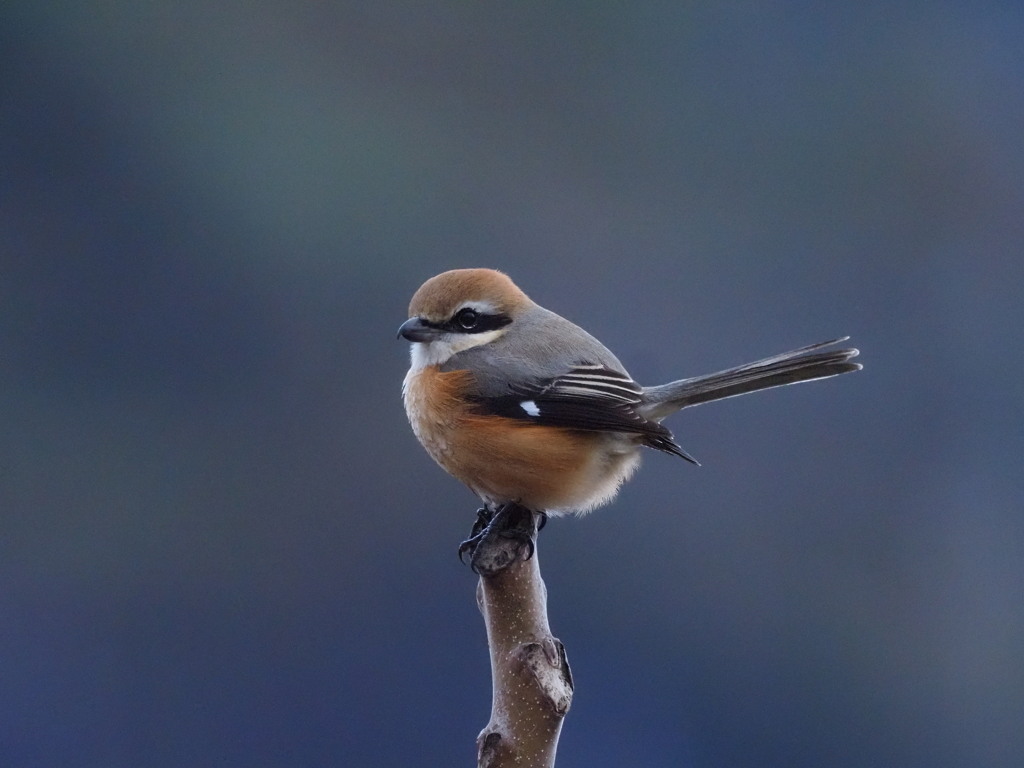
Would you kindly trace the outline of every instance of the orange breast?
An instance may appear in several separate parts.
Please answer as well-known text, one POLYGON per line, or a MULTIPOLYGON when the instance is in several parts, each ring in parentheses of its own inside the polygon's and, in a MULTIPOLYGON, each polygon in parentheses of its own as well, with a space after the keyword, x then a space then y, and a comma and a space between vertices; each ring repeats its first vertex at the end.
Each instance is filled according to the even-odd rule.
POLYGON ((628 437, 533 424, 528 421, 475 413, 463 405, 457 394, 467 389, 472 375, 469 371, 441 372, 434 366, 409 374, 403 387, 406 409, 416 435, 428 452, 444 469, 464 483, 485 500, 497 503, 516 501, 532 509, 552 512, 588 509, 610 499, 637 464, 639 447, 628 437))

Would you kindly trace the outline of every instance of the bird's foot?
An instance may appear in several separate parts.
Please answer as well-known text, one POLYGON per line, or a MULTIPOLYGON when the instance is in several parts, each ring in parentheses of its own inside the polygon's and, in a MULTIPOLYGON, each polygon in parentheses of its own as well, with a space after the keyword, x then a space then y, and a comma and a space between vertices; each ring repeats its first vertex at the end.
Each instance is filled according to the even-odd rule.
POLYGON ((471 530, 471 534, 469 538, 460 543, 458 550, 458 555, 461 562, 465 563, 464 556, 468 551, 471 556, 471 563, 473 554, 485 535, 490 524, 496 515, 501 509, 493 510, 485 506, 477 510, 477 518, 471 530))
POLYGON ((469 565, 474 572, 482 576, 491 576, 503 570, 518 559, 528 560, 535 552, 534 537, 546 520, 546 514, 540 512, 539 522, 535 523, 534 513, 521 505, 509 502, 492 511, 486 508, 478 510, 478 516, 469 538, 459 546, 460 561, 469 552, 469 565))

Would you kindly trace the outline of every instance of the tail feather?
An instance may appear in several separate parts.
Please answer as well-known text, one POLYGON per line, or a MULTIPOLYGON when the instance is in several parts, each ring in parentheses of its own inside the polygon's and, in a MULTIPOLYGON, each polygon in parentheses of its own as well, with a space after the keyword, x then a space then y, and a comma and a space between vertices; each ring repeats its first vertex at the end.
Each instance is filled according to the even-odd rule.
POLYGON ((848 336, 804 347, 741 366, 702 376, 680 380, 659 386, 644 388, 641 412, 647 418, 659 421, 677 410, 702 403, 736 396, 763 389, 829 377, 862 369, 861 364, 848 362, 859 354, 858 349, 852 348, 815 352, 820 349, 846 341, 848 336))

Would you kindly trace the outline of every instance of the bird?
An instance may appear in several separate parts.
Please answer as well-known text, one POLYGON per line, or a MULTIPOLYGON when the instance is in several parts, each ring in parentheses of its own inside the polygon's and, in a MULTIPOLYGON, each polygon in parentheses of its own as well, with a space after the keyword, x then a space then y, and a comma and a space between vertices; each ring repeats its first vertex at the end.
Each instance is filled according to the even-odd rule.
POLYGON ((411 343, 411 364, 402 386, 404 406, 415 436, 435 462, 481 498, 488 516, 511 504, 545 516, 581 515, 610 502, 638 467, 645 446, 698 464, 677 442, 662 420, 683 408, 777 386, 825 378, 859 370, 856 348, 833 348, 849 336, 815 344, 719 372, 647 387, 638 383, 609 349, 581 327, 532 301, 505 273, 488 268, 448 270, 425 281, 414 294, 397 336, 411 343))

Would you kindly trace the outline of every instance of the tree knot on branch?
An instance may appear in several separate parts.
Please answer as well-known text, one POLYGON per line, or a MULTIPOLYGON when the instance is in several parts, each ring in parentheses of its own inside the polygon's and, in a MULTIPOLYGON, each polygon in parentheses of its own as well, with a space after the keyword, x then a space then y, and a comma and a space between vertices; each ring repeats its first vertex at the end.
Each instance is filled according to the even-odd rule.
POLYGON ((516 660, 522 669, 534 680, 542 695, 542 703, 546 704, 558 716, 564 716, 568 711, 571 703, 573 691, 573 681, 564 646, 558 639, 550 636, 539 642, 523 643, 515 652, 516 660))

